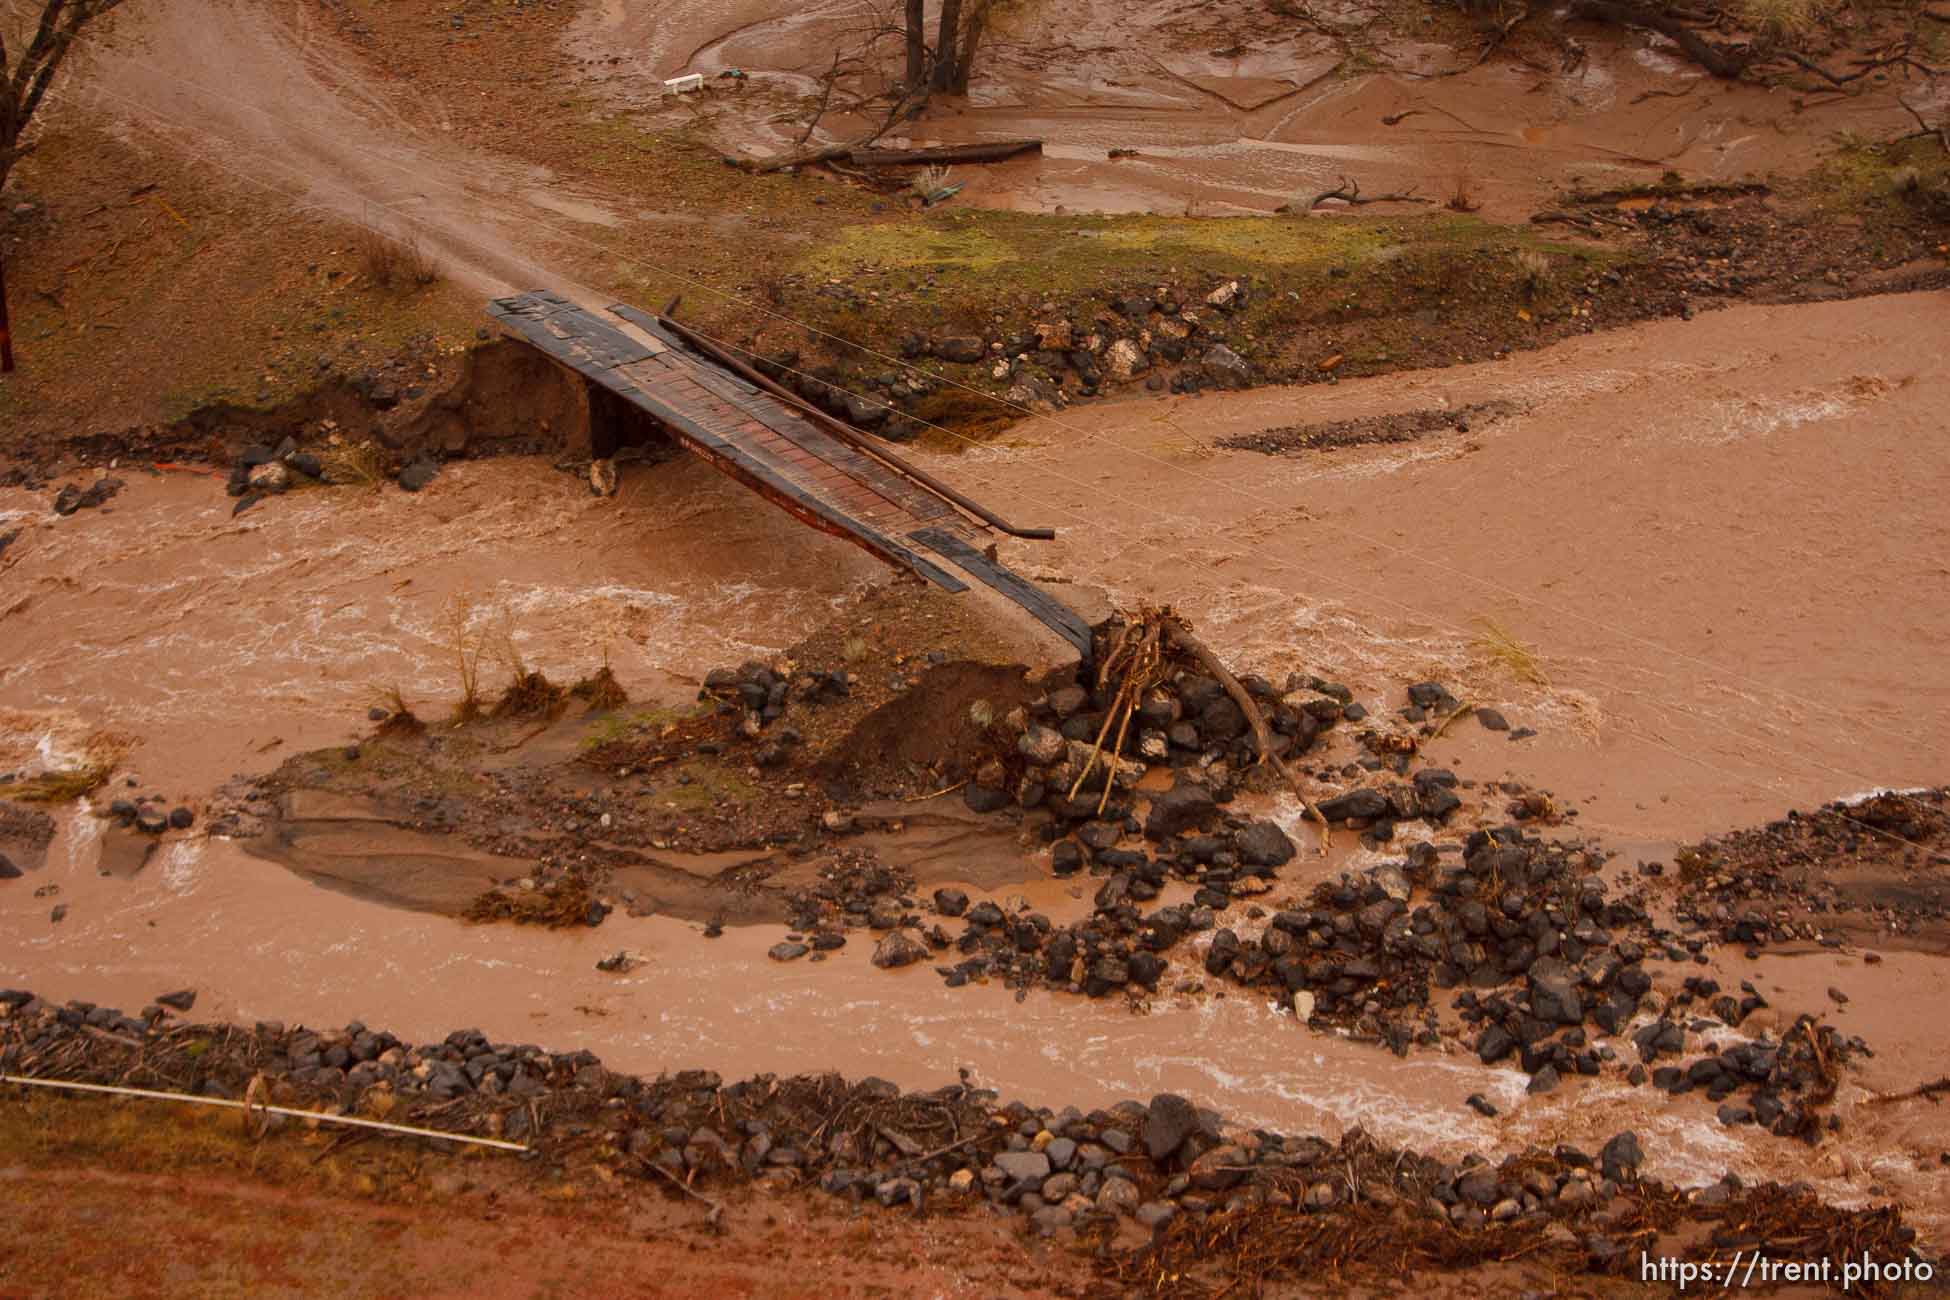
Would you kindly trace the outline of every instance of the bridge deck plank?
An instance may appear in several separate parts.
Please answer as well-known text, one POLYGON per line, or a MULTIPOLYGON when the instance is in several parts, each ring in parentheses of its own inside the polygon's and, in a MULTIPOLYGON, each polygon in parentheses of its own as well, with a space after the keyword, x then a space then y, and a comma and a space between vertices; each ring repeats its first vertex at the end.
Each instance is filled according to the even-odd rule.
POLYGON ((1009 598, 1087 654, 1090 634, 1082 619, 1057 600, 990 558, 985 551, 997 534, 933 492, 844 440, 809 415, 679 344, 655 320, 632 309, 611 308, 642 331, 635 338, 598 316, 556 295, 540 292, 493 300, 489 312, 515 335, 568 368, 649 412, 686 448, 811 526, 851 541, 887 562, 904 567, 954 592, 968 589, 965 584, 908 545, 917 544, 1009 598))

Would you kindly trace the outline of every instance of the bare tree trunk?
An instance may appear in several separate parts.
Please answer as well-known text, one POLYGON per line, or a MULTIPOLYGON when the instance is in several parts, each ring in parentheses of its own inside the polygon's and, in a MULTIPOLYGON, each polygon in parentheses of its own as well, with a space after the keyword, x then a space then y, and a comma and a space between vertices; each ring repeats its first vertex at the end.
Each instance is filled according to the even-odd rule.
POLYGON ((906 0, 904 30, 906 46, 906 89, 911 93, 921 87, 926 76, 925 0, 906 0))
POLYGON ((962 0, 943 0, 939 23, 933 80, 933 90, 948 92, 957 78, 958 66, 957 52, 959 45, 962 0))
POLYGON ((1623 0, 1574 0, 1569 12, 1572 19, 1587 19, 1654 31, 1674 41, 1686 55, 1714 76, 1727 80, 1737 80, 1745 72, 1753 57, 1750 51, 1721 45, 1708 40, 1676 17, 1623 0))
POLYGON ((948 91, 956 95, 965 95, 970 81, 977 49, 985 33, 990 0, 974 0, 972 8, 968 9, 948 91))
POLYGON ((0 373, 12 373, 15 367, 11 338, 4 272, 4 253, 0 253, 0 373))

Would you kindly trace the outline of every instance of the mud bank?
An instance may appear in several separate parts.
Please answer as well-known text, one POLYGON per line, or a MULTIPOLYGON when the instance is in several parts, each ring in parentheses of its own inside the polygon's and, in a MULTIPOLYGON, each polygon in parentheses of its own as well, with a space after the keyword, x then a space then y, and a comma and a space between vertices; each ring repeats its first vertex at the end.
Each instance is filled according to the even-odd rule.
MULTIPOLYGON (((746 1185, 777 1194, 805 1187, 891 1209, 1014 1212, 1038 1235, 1096 1244, 1099 1270, 1128 1284, 1172 1276, 1188 1292, 1192 1273, 1300 1282, 1323 1263, 1339 1272, 1386 1277, 1407 1256, 1425 1268, 1466 1269, 1507 1263, 1515 1253, 1543 1257, 1556 1269, 1630 1277, 1639 1250, 1691 1223, 1725 1222, 1762 1250, 1791 1243, 1820 1257, 1862 1250, 1931 1278, 1936 1266, 1893 1206, 1851 1211, 1825 1205, 1805 1184, 1752 1186, 1735 1175, 1685 1193, 1646 1176, 1647 1144, 1634 1132, 1614 1133, 1594 1153, 1567 1142, 1501 1161, 1449 1161, 1387 1146, 1356 1130, 1336 1141, 1251 1128, 1170 1092, 1091 1109, 1026 1106, 965 1082, 908 1094, 886 1080, 766 1076, 727 1086, 715 1071, 689 1070, 651 1080, 612 1072, 590 1051, 559 1055, 464 1028, 421 1046, 359 1023, 320 1033, 263 1020, 245 1034, 219 1026, 171 1025, 163 1005, 136 1019, 91 1003, 50 1004, 23 989, 0 993, 0 1063, 17 1076, 105 1081, 132 1077, 207 1096, 235 1098, 247 1085, 282 1106, 362 1102, 399 1122, 440 1116, 442 1133, 485 1135, 548 1156, 552 1176, 661 1177, 721 1217, 724 1208, 705 1191, 746 1185)), ((174 992, 163 1001, 181 1009, 191 998, 174 992)))
MULTIPOLYGON (((1007 15, 982 50, 967 98, 938 97, 917 124, 882 141, 891 146, 1043 138, 1041 158, 957 170, 961 203, 1044 212, 1139 212, 1211 215, 1264 212, 1355 175, 1368 193, 1408 192, 1439 203, 1456 196, 1499 220, 1521 219, 1579 177, 1604 185, 1656 179, 1663 170, 1714 179, 1809 170, 1840 129, 1885 136, 1909 129, 1894 87, 1807 113, 1774 88, 1715 81, 1658 39, 1576 24, 1584 56, 1569 68, 1540 32, 1521 32, 1495 57, 1478 61, 1483 38, 1454 14, 1345 5, 1300 14, 1240 3, 1185 8, 1164 3, 1032 6, 1007 15)), ((750 77, 685 109, 734 152, 788 154, 832 52, 864 44, 859 19, 849 6, 831 3, 785 13, 763 3, 652 4, 621 0, 586 10, 571 41, 593 86, 616 101, 659 113, 661 79, 695 71, 709 78, 734 67, 750 77)), ((835 114, 821 124, 834 140, 858 139, 873 117, 835 114)), ((888 44, 885 77, 898 75, 896 42, 888 44)), ((885 84, 869 76, 851 90, 885 84)))

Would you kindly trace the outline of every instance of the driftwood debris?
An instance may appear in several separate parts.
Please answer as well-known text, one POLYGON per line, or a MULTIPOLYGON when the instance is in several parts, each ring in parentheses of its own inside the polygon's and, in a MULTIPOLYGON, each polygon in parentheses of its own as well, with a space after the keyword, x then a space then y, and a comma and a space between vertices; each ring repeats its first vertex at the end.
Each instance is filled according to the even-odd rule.
POLYGON ((1324 856, 1329 849, 1331 832, 1329 824, 1307 795, 1298 776, 1274 751, 1271 733, 1263 713, 1246 689, 1209 648, 1200 641, 1180 621, 1167 617, 1166 635, 1170 644, 1193 657, 1219 682, 1244 715, 1253 733, 1262 763, 1270 764, 1286 781, 1294 791, 1306 814, 1321 827, 1321 850, 1324 856))
POLYGON ((848 156, 849 161, 858 166, 895 166, 928 164, 985 163, 1002 161, 1027 153, 1040 153, 1043 147, 1041 139, 1021 139, 1002 142, 928 147, 913 149, 879 149, 859 148, 851 150, 848 156))
POLYGON ((1865 1104, 1878 1105, 1901 1101, 1917 1099, 1927 1100, 1936 1105, 1939 1096, 1950 1096, 1950 1076, 1945 1076, 1901 1092, 1880 1094, 1869 1099, 1865 1104))
POLYGON ((1001 161, 1028 153, 1040 153, 1043 144, 1039 138, 987 143, 928 147, 913 149, 878 149, 870 147, 884 129, 863 140, 831 146, 774 159, 748 161, 740 165, 759 174, 767 174, 798 166, 846 163, 862 167, 917 165, 977 164, 1001 161))
POLYGON ((1099 801, 1099 813, 1107 803, 1132 715, 1141 704, 1146 691, 1164 679, 1170 668, 1165 648, 1192 659, 1223 688, 1242 713, 1253 735, 1260 762, 1271 765, 1294 791, 1307 815, 1321 826, 1321 852, 1329 851, 1330 826, 1307 795, 1298 775, 1276 754, 1271 729, 1257 701, 1225 664, 1168 608, 1145 607, 1119 631, 1097 667, 1098 690, 1106 690, 1114 679, 1118 686, 1098 731, 1089 757, 1070 790, 1073 799, 1100 760, 1106 771, 1105 789, 1099 801))
POLYGON ((1328 200, 1339 199, 1352 206, 1391 202, 1426 204, 1434 202, 1432 198, 1418 196, 1411 192, 1393 192, 1372 196, 1362 196, 1358 182, 1344 175, 1335 188, 1318 193, 1303 205, 1286 204, 1275 210, 1281 213, 1312 211, 1328 200))

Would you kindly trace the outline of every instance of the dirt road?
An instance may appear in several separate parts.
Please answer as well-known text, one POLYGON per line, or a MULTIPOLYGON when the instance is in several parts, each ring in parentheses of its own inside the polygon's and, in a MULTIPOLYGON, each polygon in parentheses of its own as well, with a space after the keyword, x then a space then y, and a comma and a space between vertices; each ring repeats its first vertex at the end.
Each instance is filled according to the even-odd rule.
POLYGON ((131 10, 77 93, 141 138, 206 162, 265 190, 279 201, 313 206, 400 239, 419 241, 448 275, 487 296, 548 285, 597 306, 608 299, 564 276, 545 226, 603 226, 616 221, 599 203, 564 187, 544 168, 483 156, 452 141, 453 118, 469 108, 405 86, 383 84, 302 5, 229 0, 186 0, 131 10))

